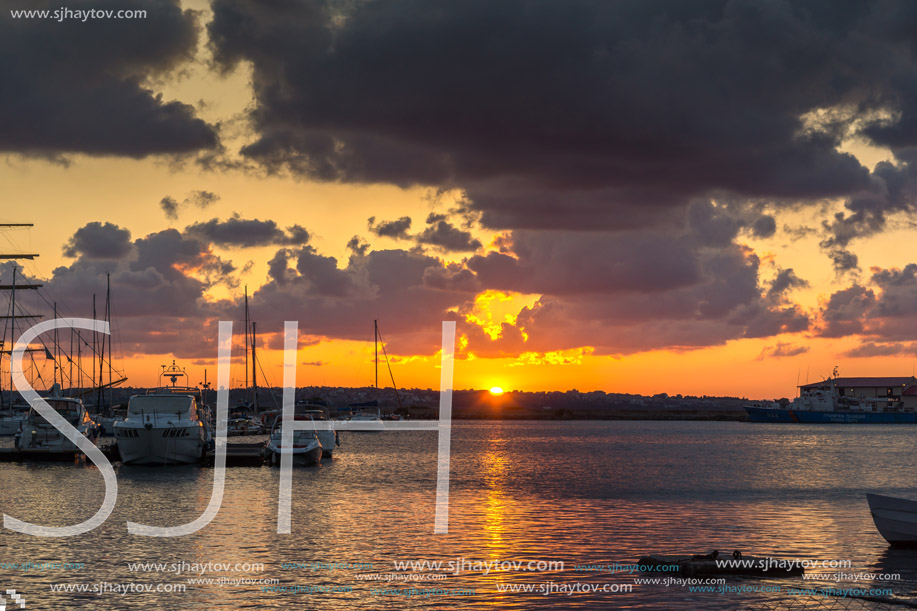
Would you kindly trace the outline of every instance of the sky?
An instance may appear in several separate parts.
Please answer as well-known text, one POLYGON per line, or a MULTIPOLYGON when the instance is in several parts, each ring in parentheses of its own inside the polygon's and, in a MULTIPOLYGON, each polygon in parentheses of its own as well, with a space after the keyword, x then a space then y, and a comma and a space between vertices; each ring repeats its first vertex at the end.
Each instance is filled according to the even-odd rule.
MULTIPOLYGON (((837 365, 842 375, 911 375, 917 363, 917 264, 913 247, 917 214, 917 7, 908 2, 617 1, 354 0, 345 2, 216 0, 203 2, 69 2, 69 9, 143 9, 144 19, 0 17, 0 181, 3 197, 0 222, 35 223, 30 230, 0 230, 0 250, 41 254, 22 271, 45 284, 42 295, 67 315, 88 316, 110 273, 117 362, 134 385, 155 384, 160 365, 175 359, 198 381, 215 374, 217 320, 241 321, 246 286, 267 382, 280 385, 283 321, 299 320, 298 385, 365 386, 373 380, 373 321, 377 319, 398 387, 437 388, 442 320, 457 321, 456 387, 775 397, 793 396, 796 384, 823 378, 837 365)), ((48 312, 40 297, 24 295, 21 307, 48 312)), ((240 344, 233 384, 243 384, 240 344)), ((60 9, 60 3, 33 2, 29 9, 60 9)))

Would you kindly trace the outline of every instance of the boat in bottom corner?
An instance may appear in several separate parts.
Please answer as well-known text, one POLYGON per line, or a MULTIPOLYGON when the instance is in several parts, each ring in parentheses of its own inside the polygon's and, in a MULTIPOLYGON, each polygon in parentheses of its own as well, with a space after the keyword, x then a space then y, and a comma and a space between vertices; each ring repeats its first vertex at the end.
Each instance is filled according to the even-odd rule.
POLYGON ((889 544, 896 547, 917 547, 917 501, 875 494, 866 494, 867 501, 876 528, 889 544))

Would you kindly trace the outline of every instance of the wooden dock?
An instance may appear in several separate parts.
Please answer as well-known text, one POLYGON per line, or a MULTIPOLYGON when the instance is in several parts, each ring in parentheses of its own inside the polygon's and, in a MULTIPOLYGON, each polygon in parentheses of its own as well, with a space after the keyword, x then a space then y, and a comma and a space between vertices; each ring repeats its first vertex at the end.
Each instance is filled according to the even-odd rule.
MULTIPOLYGON (((50 452, 38 449, 31 449, 21 450, 14 448, 0 448, 0 462, 72 462, 89 461, 81 451, 58 451, 50 452)), ((98 447, 111 462, 116 462, 120 460, 116 445, 114 443, 98 447)))
MULTIPOLYGON (((263 451, 265 443, 237 443, 227 444, 226 461, 226 467, 259 467, 263 465, 264 461, 263 451)), ((207 453, 204 459, 203 464, 210 467, 214 466, 215 458, 215 450, 207 453)))
MULTIPOLYGON (((0 448, 0 462, 55 462, 76 463, 89 460, 81 452, 75 451, 50 452, 38 449, 19 450, 15 448, 0 448)), ((264 463, 263 452, 264 442, 260 443, 235 443, 227 445, 226 467, 261 467, 264 463)), ((120 462, 120 456, 117 449, 117 445, 113 440, 98 447, 112 463, 120 462)), ((215 452, 210 450, 202 460, 202 466, 214 467, 215 452)))

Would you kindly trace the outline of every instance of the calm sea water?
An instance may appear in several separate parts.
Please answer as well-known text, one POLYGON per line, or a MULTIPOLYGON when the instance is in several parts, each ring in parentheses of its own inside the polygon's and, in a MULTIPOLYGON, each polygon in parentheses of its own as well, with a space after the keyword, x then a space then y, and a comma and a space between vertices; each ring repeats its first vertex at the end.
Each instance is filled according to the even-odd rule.
MULTIPOLYGON (((576 570, 577 565, 627 564, 648 553, 705 553, 714 549, 790 559, 853 561, 847 572, 898 573, 901 579, 883 583, 899 601, 917 598, 917 551, 892 552, 874 529, 864 497, 866 491, 917 498, 917 426, 797 426, 736 423, 658 422, 459 422, 453 427, 450 534, 433 536, 436 451, 436 432, 347 433, 335 459, 294 471, 293 533, 276 534, 279 470, 268 468, 229 468, 222 510, 211 524, 194 535, 176 538, 151 538, 127 535, 126 521, 167 526, 192 521, 210 500, 213 469, 191 467, 167 468, 120 467, 117 509, 103 526, 86 535, 69 538, 33 538, 0 529, 0 563, 82 563, 83 568, 24 569, 0 565, 0 592, 13 587, 27 599, 27 609, 324 609, 595 609, 878 609, 877 603, 857 598, 825 599, 787 594, 787 587, 852 587, 851 583, 727 579, 728 587, 781 587, 781 593, 696 593, 685 587, 633 583, 634 579, 658 576, 576 570), (440 581, 365 581, 360 574, 392 574, 394 561, 456 561, 564 561, 563 571, 466 570, 440 581), (149 584, 154 589, 186 584, 186 592, 55 593, 52 584, 149 584), (131 570, 128 563, 263 564, 263 570, 214 570, 202 576, 161 570, 131 570), (579 583, 613 587, 633 585, 632 592, 542 592, 579 583), (268 590, 260 583, 235 583, 230 579, 279 580, 273 587, 300 587, 300 592, 268 590), (534 592, 504 592, 499 589, 534 583, 534 592), (474 590, 474 595, 429 593, 424 590, 474 590), (222 579, 225 583, 189 584, 187 578, 222 579)), ((92 516, 101 500, 102 476, 91 466, 4 463, 0 465, 0 510, 7 515, 46 525, 71 525, 92 516)), ((430 571, 399 571, 402 576, 430 571)))

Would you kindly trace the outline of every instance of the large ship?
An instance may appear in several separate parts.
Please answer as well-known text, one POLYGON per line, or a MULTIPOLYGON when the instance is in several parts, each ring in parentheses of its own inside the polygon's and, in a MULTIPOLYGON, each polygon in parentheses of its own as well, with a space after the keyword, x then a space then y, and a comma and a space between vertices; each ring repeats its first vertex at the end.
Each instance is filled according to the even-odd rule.
POLYGON ((799 386, 799 395, 791 402, 749 405, 745 408, 750 422, 794 423, 887 424, 917 424, 917 377, 838 377, 836 368, 831 378, 818 382, 799 386))

